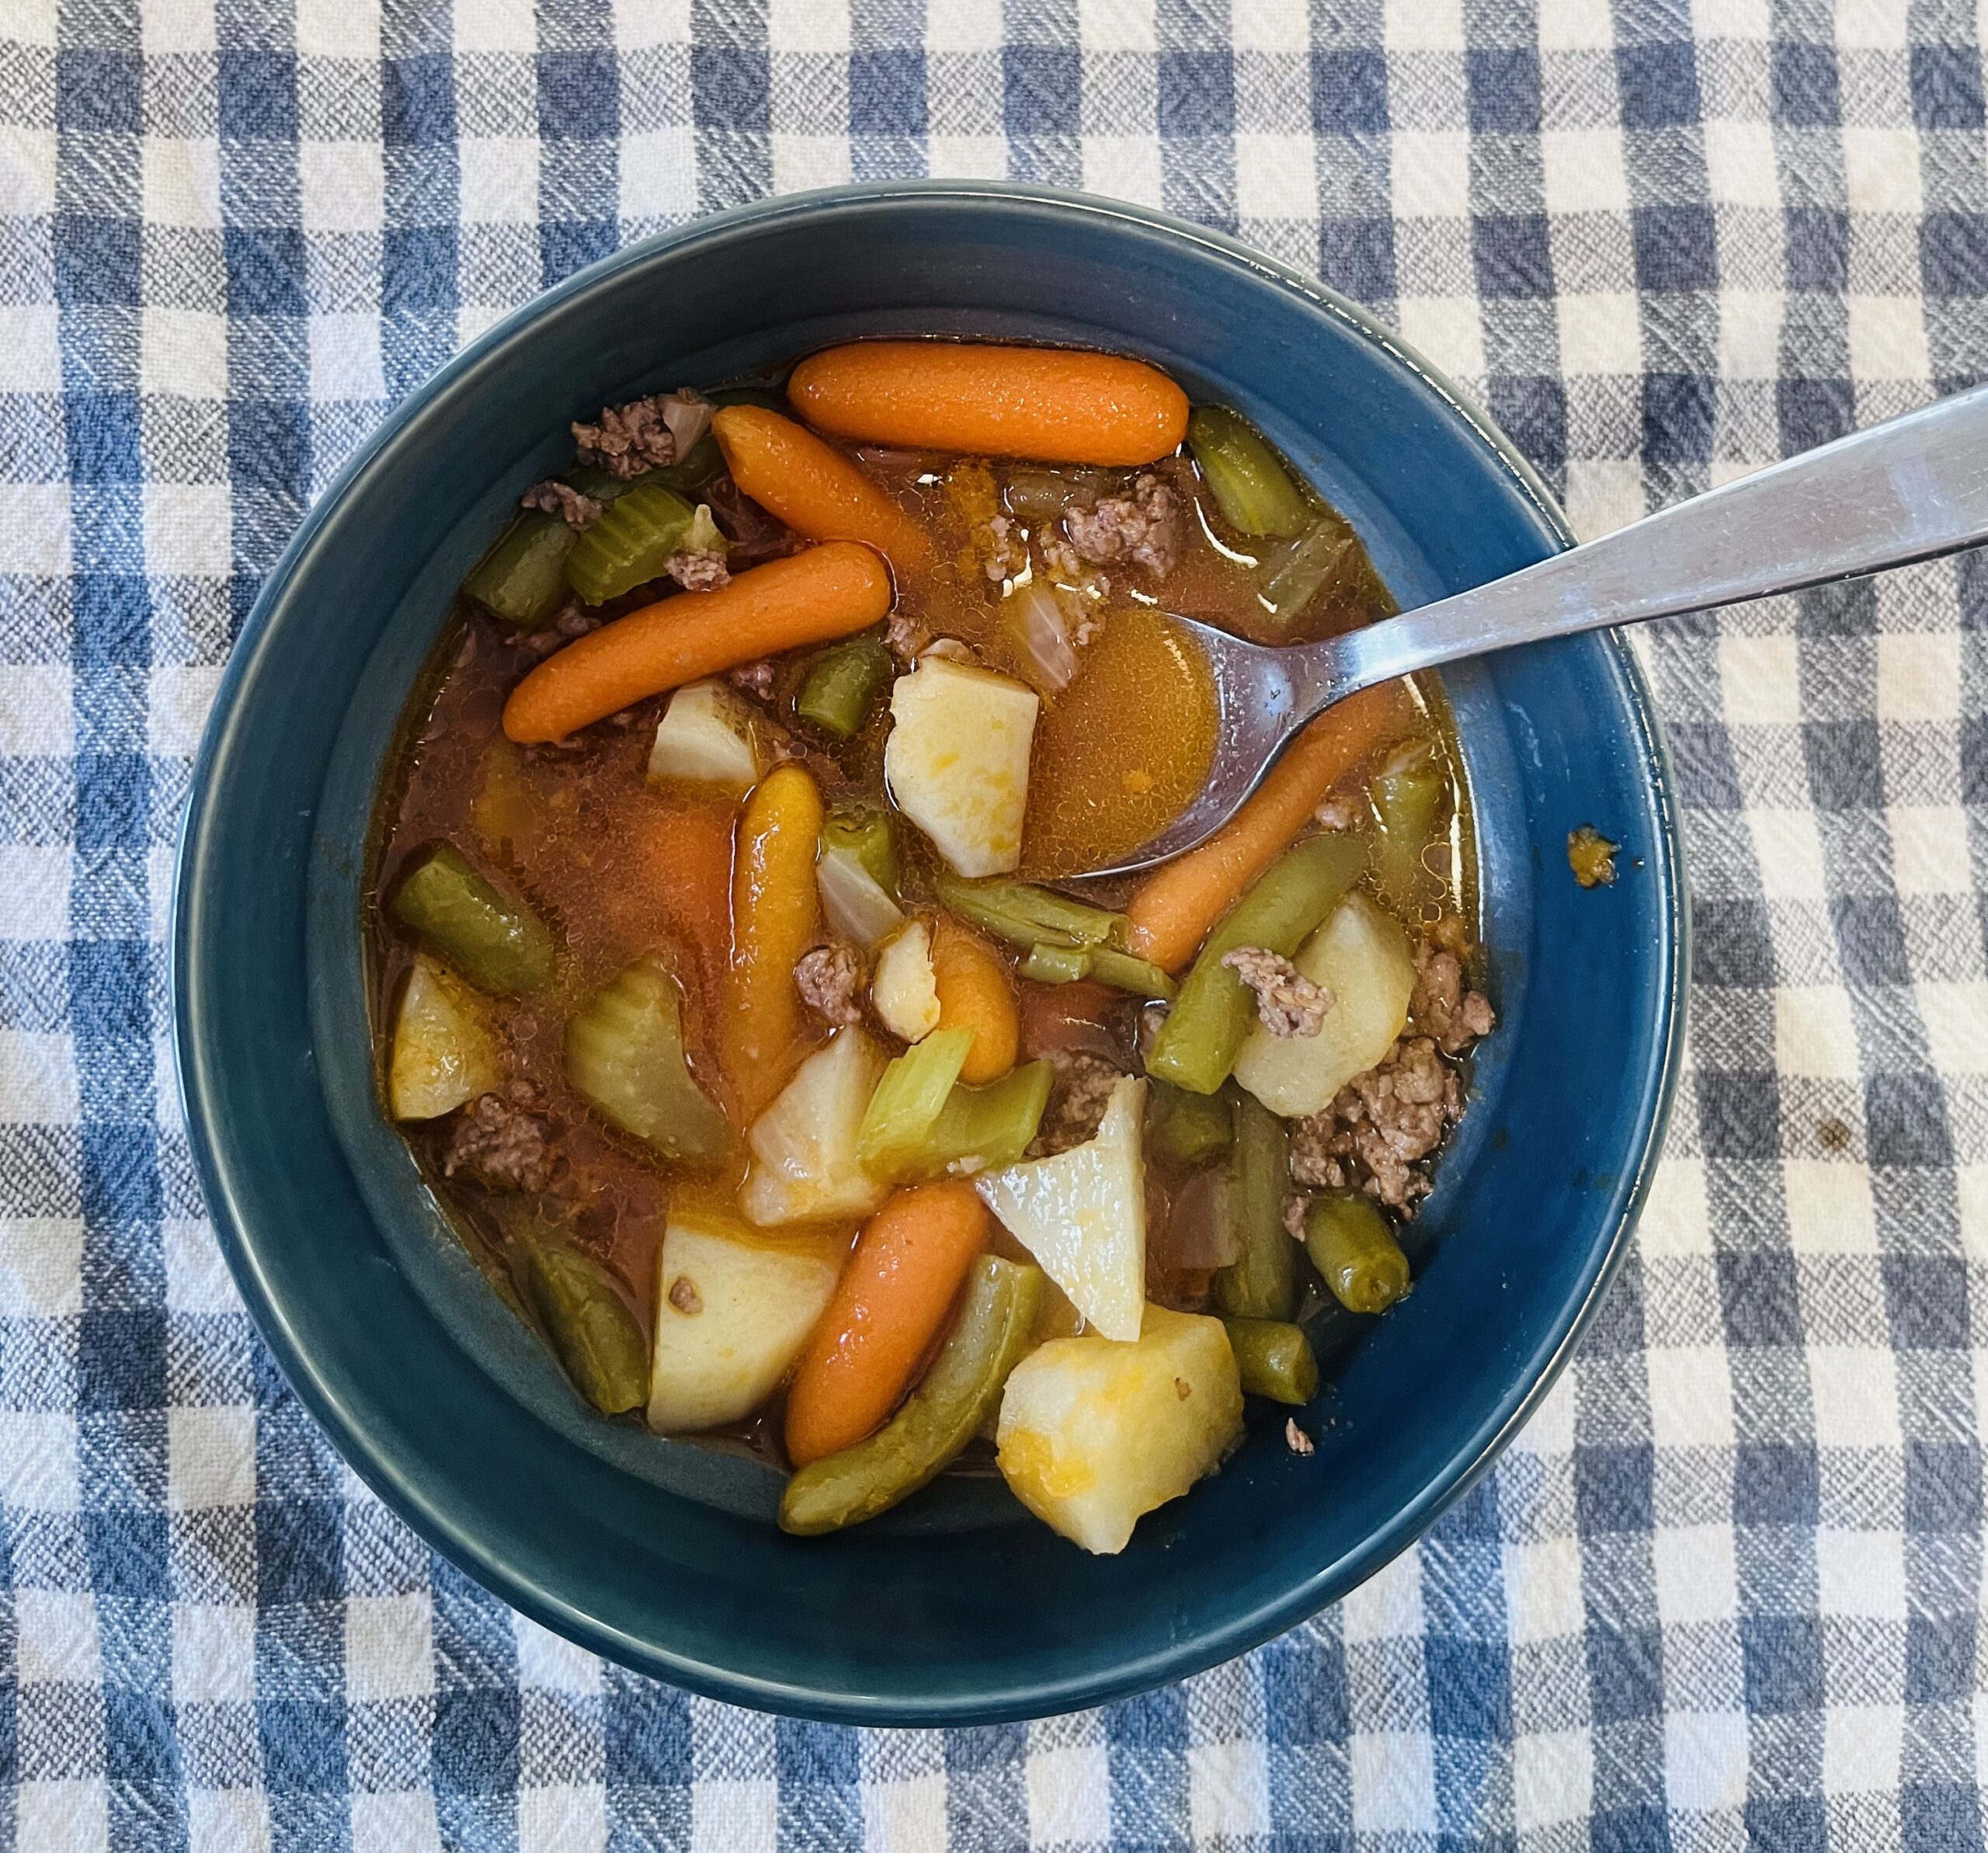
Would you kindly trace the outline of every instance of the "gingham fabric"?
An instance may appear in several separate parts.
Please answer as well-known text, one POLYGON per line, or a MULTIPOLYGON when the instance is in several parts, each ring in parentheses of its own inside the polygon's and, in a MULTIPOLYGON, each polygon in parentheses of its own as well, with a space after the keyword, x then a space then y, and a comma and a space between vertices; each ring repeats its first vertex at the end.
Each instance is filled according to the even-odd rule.
POLYGON ((1955 0, 0 0, 0 1840, 24 1853, 598 1849, 1281 1849, 1976 1848, 1982 1844, 1981 1465, 1988 1229, 1988 577, 1965 561, 1665 628, 1644 638, 1684 806, 1696 952, 1689 1063, 1656 1194, 1614 1294, 1564 1382, 1495 1472, 1415 1549, 1337 1609, 1249 1658, 1135 1703, 1024 1727, 900 1734, 812 1727, 702 1702, 607 1667, 523 1621, 429 1554, 342 1469, 259 1347, 205 1225, 169 1080, 163 917, 189 757, 231 639, 298 516, 384 409, 502 311, 626 240, 769 190, 896 175, 1012 175, 1130 196, 1229 228, 1368 304, 1475 391, 1592 531, 1988 374, 1988 165, 1979 17, 1955 0))

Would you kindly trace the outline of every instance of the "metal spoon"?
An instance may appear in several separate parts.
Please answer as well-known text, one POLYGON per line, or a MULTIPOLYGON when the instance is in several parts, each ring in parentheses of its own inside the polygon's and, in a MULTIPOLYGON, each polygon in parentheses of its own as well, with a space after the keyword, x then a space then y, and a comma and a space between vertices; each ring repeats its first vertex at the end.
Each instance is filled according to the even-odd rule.
POLYGON ((1489 583, 1322 642, 1284 648, 1256 645, 1176 614, 1208 657, 1218 700, 1218 742, 1208 779, 1197 796, 1155 838, 1097 876, 1138 871, 1194 847, 1236 812, 1300 728, 1335 701, 1390 679, 1518 645, 1744 601, 1938 556, 1988 541, 1988 386, 1981 386, 1814 449, 1489 583))

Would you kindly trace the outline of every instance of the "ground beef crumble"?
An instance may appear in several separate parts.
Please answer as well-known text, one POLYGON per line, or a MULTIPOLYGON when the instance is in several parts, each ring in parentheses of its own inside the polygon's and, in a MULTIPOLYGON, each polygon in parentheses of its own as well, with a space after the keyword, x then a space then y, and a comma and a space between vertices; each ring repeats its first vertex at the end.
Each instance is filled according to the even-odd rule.
POLYGON ((510 1089, 509 1097, 494 1092, 484 1094, 465 1107, 455 1124, 442 1163, 445 1177, 463 1174, 488 1189, 537 1193, 550 1187, 554 1168, 554 1126, 530 1109, 541 1104, 541 1096, 527 1083, 510 1089))
POLYGON ((984 523, 975 539, 985 578, 997 583, 1026 572, 1030 561, 1021 528, 1010 516, 997 513, 984 523))
POLYGON ((739 689, 766 701, 772 699, 779 672, 777 661, 768 657, 736 666, 727 673, 728 680, 739 689))
POLYGON ((627 479, 676 461, 676 445, 666 416, 666 395, 658 395, 603 408, 596 422, 575 422, 572 428, 579 462, 605 468, 617 478, 627 479))
POLYGON ((1055 1073, 1050 1096, 1037 1135, 1027 1149, 1030 1156, 1051 1156, 1086 1142, 1097 1133, 1112 1093, 1121 1076, 1120 1069, 1100 1056, 1080 1051, 1051 1048, 1045 1054, 1055 1073))
POLYGON ((844 943, 834 942, 806 953, 795 966, 795 985, 805 1005, 827 1022, 840 1027, 853 1027, 862 1021, 861 996, 864 977, 861 959, 853 949, 844 943))
POLYGON ((1079 555, 1098 564, 1124 558, 1162 575, 1171 571, 1178 550, 1180 496, 1176 490, 1152 472, 1143 472, 1134 481, 1130 494, 1103 498, 1090 508, 1072 508, 1065 513, 1065 527, 1079 555))
POLYGON ((1409 1004, 1409 1017, 1416 1027, 1435 1041, 1444 1055, 1459 1055, 1493 1028, 1496 1017, 1488 1000, 1482 993, 1465 989, 1462 964, 1455 953, 1423 940, 1416 947, 1416 977, 1409 1004))
POLYGON ((1304 975, 1289 959, 1260 947, 1241 947, 1225 953, 1220 963, 1236 973, 1256 994, 1258 1019, 1271 1035, 1282 1038, 1317 1036, 1334 1001, 1329 991, 1304 975))
POLYGON ((692 591, 714 589, 729 583, 730 576, 725 554, 715 550, 693 550, 673 554, 666 563, 665 572, 684 589, 692 591))
POLYGON ((558 479, 548 479, 533 485, 520 499, 520 506, 561 516, 572 528, 583 529, 601 517, 603 504, 558 479))

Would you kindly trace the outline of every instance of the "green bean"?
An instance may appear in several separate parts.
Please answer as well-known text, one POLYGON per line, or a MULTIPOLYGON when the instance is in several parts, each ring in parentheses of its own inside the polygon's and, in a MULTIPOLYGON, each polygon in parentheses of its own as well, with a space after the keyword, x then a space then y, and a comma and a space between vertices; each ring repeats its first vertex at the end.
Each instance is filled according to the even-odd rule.
POLYGON ((1294 1316, 1298 1301, 1298 1247, 1283 1220, 1291 1187, 1286 1137, 1282 1121, 1246 1093, 1237 1100, 1234 1152, 1231 1162, 1234 1187, 1226 1195, 1241 1250, 1236 1262, 1217 1271, 1211 1284, 1211 1297, 1218 1312, 1237 1317, 1284 1320, 1294 1316))
POLYGON ((865 633, 841 641, 816 657, 808 668, 795 705, 796 715, 842 740, 851 738, 866 725, 893 672, 893 659, 881 638, 874 633, 865 633))
POLYGON ((682 1031, 679 996, 675 980, 666 968, 652 958, 637 961, 612 980, 568 1021, 565 1038, 566 1076, 576 1092, 614 1124, 674 1161, 696 1164, 715 1163, 731 1147, 730 1128, 723 1112, 700 1088, 689 1071, 682 1031))
POLYGON ((1244 1392, 1299 1406, 1309 1402, 1318 1389, 1320 1377, 1315 1358, 1302 1328, 1291 1321, 1232 1318, 1224 1319, 1244 1392))
POLYGON ((839 807, 829 812, 825 821, 822 840, 823 851, 836 850, 853 856, 894 900, 898 895, 898 858, 894 827, 889 813, 875 808, 839 807))
POLYGON ((1039 943, 1076 947, 1110 946, 1123 949, 1128 926, 1124 916, 1079 902, 1033 885, 1003 878, 972 881, 942 870, 934 878, 935 892, 942 906, 1025 951, 1039 943))
POLYGON ((1053 1069, 1047 1061, 1037 1061, 1018 1066, 999 1079, 979 1086, 955 1083, 931 1129, 916 1149, 901 1161, 897 1175, 910 1179, 933 1179, 1001 1169, 1021 1158, 1037 1132, 1053 1080, 1053 1069))
POLYGON ((554 942, 549 930, 528 909, 507 899, 452 846, 443 843, 429 852, 401 881, 391 904, 394 916, 481 989, 501 995, 516 995, 537 989, 551 978, 554 955, 554 942))
POLYGON ((1357 565, 1357 539, 1351 528, 1336 516, 1325 514, 1309 530, 1273 551, 1263 562, 1262 596, 1281 620, 1288 623, 1302 612, 1333 577, 1350 564, 1357 565))
POLYGON ((921 1382, 885 1427, 853 1447, 808 1464, 792 1476, 783 1495, 777 1521, 784 1530, 798 1535, 817 1535, 872 1519, 926 1485, 966 1446, 996 1409, 1009 1375, 1030 1348, 1044 1277, 1032 1266, 983 1254, 972 1264, 951 1333, 921 1382))
POLYGON ((578 536, 561 517, 534 509, 521 512, 462 582, 461 593, 500 618, 529 628, 545 623, 561 607, 568 596, 565 568, 578 536))
POLYGON ((1342 836, 1318 836, 1298 843, 1262 875, 1211 933, 1155 1041, 1146 1063, 1148 1073, 1195 1093, 1212 1093, 1228 1079, 1254 1013, 1254 996, 1236 974, 1222 963, 1225 954, 1240 947, 1262 947, 1288 958, 1342 897, 1359 872, 1364 849, 1356 840, 1342 836))
POLYGON ((920 1150, 940 1119, 974 1039, 971 1029, 936 1030, 887 1065, 871 1096, 858 1130, 858 1150, 863 1166, 873 1173, 889 1175, 920 1150))
POLYGON ((1157 1080, 1149 1083, 1145 1135, 1145 1152, 1161 1163, 1184 1170, 1199 1168, 1229 1152, 1235 1135, 1231 1103, 1223 1097, 1190 1093, 1157 1080))
POLYGON ((1089 978, 1138 996, 1171 1001, 1178 993, 1176 982, 1158 966, 1108 946, 1075 947, 1037 940, 1019 967, 1021 976, 1045 985, 1065 983, 1089 978))
POLYGON ((1384 1312, 1407 1293, 1410 1285, 1409 1263, 1385 1218, 1370 1198, 1357 1191, 1344 1190, 1323 1193, 1312 1198, 1305 1214, 1305 1248, 1312 1263, 1336 1299, 1350 1312, 1375 1315, 1384 1312))
POLYGON ((637 1319, 603 1266, 561 1238, 533 1232, 519 1239, 522 1295, 539 1320, 554 1351, 576 1389, 602 1413, 617 1414, 641 1405, 648 1396, 649 1350, 637 1319))
POLYGON ((1253 537, 1288 537, 1296 534, 1313 519, 1315 511, 1291 480, 1272 447, 1238 413, 1222 406, 1203 406, 1192 411, 1187 429, 1187 442, 1224 519, 1239 532, 1253 537))
POLYGON ((1393 755, 1370 781, 1369 791, 1380 827, 1374 851, 1374 872, 1382 892, 1399 903, 1412 899, 1424 874, 1423 856, 1432 836, 1445 787, 1444 768, 1434 742, 1424 740, 1393 755))
POLYGON ((1089 949, 1038 941, 1032 945, 1019 966, 1020 976, 1033 982, 1050 986, 1084 980, 1091 972, 1091 958, 1089 949))
POLYGON ((647 483, 630 488, 579 536, 565 563, 566 581, 586 604, 597 606, 662 575, 671 556, 682 549, 691 530, 696 510, 684 498, 659 484, 647 483))

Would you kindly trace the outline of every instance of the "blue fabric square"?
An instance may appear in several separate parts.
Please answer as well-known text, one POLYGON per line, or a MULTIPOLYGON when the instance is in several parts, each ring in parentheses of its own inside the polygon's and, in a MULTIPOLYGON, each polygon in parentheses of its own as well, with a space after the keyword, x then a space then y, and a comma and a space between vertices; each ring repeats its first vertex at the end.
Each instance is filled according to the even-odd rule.
POLYGON ((1559 379, 1552 377, 1496 374, 1488 382, 1489 408, 1496 422, 1538 468, 1550 475, 1564 470, 1567 453, 1567 417, 1566 389, 1559 379))
POLYGON ((339 1595, 343 1570, 343 1534, 339 1506, 328 1500, 259 1498, 255 1510, 259 1601, 266 1604, 328 1601, 339 1595))
POLYGON ((857 1738, 849 1728, 800 1719, 783 1718, 774 1720, 775 1772, 783 1784, 853 1785, 860 1777, 857 1738))
POLYGON ((1909 1704, 1945 1704, 1966 1698, 1972 1691, 1977 1620, 1971 1613, 1959 1611, 1945 1615, 1915 1615, 1907 1619, 1905 1698, 1909 1704))
POLYGON ((850 126, 853 134, 921 136, 928 130, 926 61, 922 50, 911 47, 853 50, 850 55, 849 75, 850 126))
POLYGON ((1786 209, 1784 217, 1789 287, 1795 289, 1834 291, 1847 287, 1849 233, 1847 214, 1831 208, 1802 207, 1786 209))
POLYGON ((1159 59, 1159 129, 1163 138, 1229 134, 1235 127, 1234 68, 1227 52, 1161 52, 1159 59))
POLYGON ((142 1116, 157 1083, 144 1049, 152 1022, 146 1003, 148 948, 140 941, 104 940, 73 942, 70 949, 69 989, 80 1100, 89 1120, 124 1122, 93 1128, 92 1138, 113 1164, 96 1208, 106 1221, 138 1222, 156 1205, 156 1189, 148 1186, 155 1162, 152 1135, 142 1125, 142 1116))
POLYGON ((80 1317, 78 1337, 77 1371, 79 1406, 85 1410, 157 1409, 165 1405, 165 1318, 156 1307, 114 1311, 86 1311, 80 1317))
POLYGON ((1757 899, 1715 900, 1694 900, 1691 913, 1694 953, 1704 982, 1714 985, 1767 987, 1774 982, 1774 959, 1771 922, 1765 906, 1757 899))
POLYGON ((228 449, 231 478, 238 492, 256 487, 301 503, 309 488, 309 429, 308 415, 300 406, 284 402, 242 399, 232 402, 229 408, 228 449))
POLYGON ((1716 286, 1716 241, 1710 208, 1694 205, 1635 207, 1631 214, 1637 287, 1653 291, 1712 289, 1716 286))
POLYGON ((1700 1138, 1708 1157, 1754 1162, 1769 1162, 1779 1156, 1781 1139, 1779 1092, 1777 1077, 1771 1070, 1708 1072, 1699 1090, 1700 1138))
POLYGON ((1670 1853, 1673 1844, 1666 1813, 1660 1807, 1632 1807, 1625 1808, 1598 1808, 1589 1823, 1590 1853, 1670 1853))
POLYGON ((70 474, 78 483, 138 481, 141 473, 138 400, 133 393, 70 394, 64 401, 70 474))
POLYGON ((1908 984, 1912 981, 1903 923, 1896 896, 1882 895, 1845 895, 1830 902, 1830 913, 1836 929, 1846 978, 1856 985, 1908 984))
POLYGON ((614 54, 606 50, 540 53, 537 60, 540 135, 548 139, 596 141, 613 137, 618 127, 618 72, 614 54))
MULTIPOLYGON (((1891 1343, 1898 1351, 1959 1350, 1969 1344, 1969 1284, 1964 1264, 1953 1256, 1887 1254, 1880 1259, 1891 1343)), ((1913 1456, 1908 1448, 1908 1469, 1913 1456)))
POLYGON ((1681 801, 1689 809, 1734 812, 1743 808, 1744 798, 1729 732, 1718 723, 1694 723, 1670 728, 1667 735, 1681 801))
POLYGON ((1809 1796, 1765 1797, 1750 1795, 1744 1810, 1744 1820, 1750 1846, 1762 1848, 1821 1848, 1829 1844, 1826 1813, 1819 1797, 1809 1796))
POLYGON ((302 316, 306 311, 304 245, 301 233, 294 229, 230 228, 225 235, 229 309, 236 315, 302 316))
POLYGON ((1654 461, 1680 463, 1701 463, 1710 457, 1715 420, 1715 382, 1698 374, 1660 373, 1645 374, 1642 386, 1642 440, 1646 454, 1654 461))
POLYGON ((1653 1521, 1653 1455, 1648 1445, 1596 1446, 1587 1445, 1575 1449, 1574 1466, 1576 1521, 1583 1533, 1647 1531, 1653 1521))
POLYGON ((1733 1486, 1734 1522, 1741 1526, 1813 1526, 1818 1511, 1818 1466, 1813 1449, 1791 1444, 1741 1443, 1736 1451, 1733 1486))
POLYGON ((1809 721, 1803 725, 1803 741, 1812 801, 1824 812, 1881 808, 1884 800, 1880 744, 1875 721, 1809 721))
POLYGON ((1823 1695, 1823 1656, 1819 1622, 1811 1617, 1742 1616, 1740 1624, 1744 1688, 1748 1709, 1761 1715, 1820 1709, 1823 1695))
POLYGON ((93 573, 77 577, 74 589, 71 662, 80 669, 149 662, 151 655, 151 600, 146 581, 135 575, 93 573))
POLYGON ((1801 1309, 1792 1254, 1776 1252, 1720 1253, 1715 1260, 1727 1344, 1736 1347, 1799 1346, 1802 1337, 1801 1309))
POLYGON ((1663 1695, 1660 1635, 1656 1628, 1620 1630, 1590 1625, 1587 1632, 1586 1643, 1592 1715, 1597 1726, 1661 1715, 1663 1695))
POLYGON ((698 127, 765 132, 770 123, 770 78, 767 56, 763 51, 700 44, 693 47, 691 68, 694 120, 698 127))
POLYGON ((432 1753, 437 1786, 471 1794, 499 1794, 515 1787, 518 1776, 520 1699, 516 1689, 444 1691, 436 1695, 432 1753))
POLYGON ((1952 1151, 1939 1083, 1931 1073, 1906 1074, 1880 1073, 1867 1076, 1865 1093, 1867 1142, 1870 1163, 1874 1166, 1945 1165, 1952 1163, 1952 1151))
POLYGON ((1971 1853, 1982 1846, 1979 1794, 1974 1786, 1955 1782, 1920 1781, 1905 1782, 1899 1793, 1899 1821, 1904 1853, 1971 1853))
POLYGON ((1463 1640, 1435 1636, 1427 1641, 1424 1650, 1428 1673, 1430 1728, 1434 1735, 1489 1743, 1506 1740, 1512 1729, 1509 1652, 1502 1642, 1463 1640))
POLYGON ((348 1779, 342 1707, 329 1702, 263 1700, 256 1707, 264 1782, 277 1795, 291 1792, 338 1795, 346 1791, 348 1779))
POLYGON ((269 50, 224 50, 219 54, 217 72, 218 121, 221 137, 225 141, 295 142, 298 136, 295 57, 287 53, 269 50))
POLYGON ((687 1788, 692 1778, 690 1724, 687 1698, 680 1693, 610 1673, 603 1708, 606 1780, 610 1788, 687 1788))
POLYGON ((1814 447, 1847 434, 1856 427, 1854 389, 1849 380, 1785 377, 1778 383, 1777 396, 1781 448, 1788 454, 1814 447))
POLYGON ((947 1771, 954 1775, 1013 1768, 1024 1761, 1027 1748, 1026 1729, 1019 1724, 968 1727, 948 1732, 944 1740, 947 1771))
POLYGON ((384 236, 382 262, 382 308, 390 315, 454 308, 459 236, 452 225, 390 228, 384 236))
POLYGON ((383 140, 388 148, 452 144, 457 129, 453 59, 446 54, 438 53, 384 60, 380 71, 383 140))
POLYGON ((57 53, 55 93, 57 126, 64 130, 85 134, 137 134, 141 128, 141 87, 142 60, 132 53, 99 49, 68 49, 57 53))
POLYGON ((546 223, 539 228, 542 280, 547 287, 591 263, 611 254, 619 245, 618 228, 612 219, 546 223))
POLYGON ((1983 126, 1983 75, 1978 54, 1968 46, 1935 43, 1913 45, 1909 55, 1913 117, 1919 128, 1927 130, 1977 130, 1983 126))
POLYGON ((1004 122, 1010 134, 1076 134, 1079 127, 1081 76, 1079 54, 1073 47, 1011 44, 1004 48, 1003 56, 1004 122))
POLYGON ((1472 217, 1472 235, 1479 290, 1486 297, 1546 297, 1552 294, 1553 278, 1548 221, 1544 214, 1481 214, 1472 217))
POLYGON ((1841 120, 1838 77, 1835 55, 1829 46, 1799 40, 1777 42, 1772 50, 1772 89, 1775 120, 1789 127, 1833 127, 1841 120))
POLYGON ((1385 58, 1378 50, 1349 47, 1315 49, 1312 53, 1312 123, 1315 134, 1347 136, 1384 135, 1389 126, 1388 72, 1385 58))
POLYGON ((1394 228, 1390 218, 1333 217, 1322 221, 1319 229, 1319 271, 1322 281, 1357 300, 1370 303, 1392 297, 1395 292, 1394 228))
POLYGON ((1538 54, 1529 47, 1474 48, 1466 52, 1465 70, 1469 127, 1475 133, 1534 134, 1541 128, 1541 75, 1538 54))
POLYGON ((1263 1690, 1267 1731, 1270 1743, 1284 1747, 1334 1743, 1343 1740, 1350 1728, 1350 1702, 1343 1653, 1338 1642, 1309 1631, 1300 1631, 1273 1643, 1264 1650, 1263 1690))
POLYGON ((113 1784, 128 1784, 152 1789, 158 1800, 167 1801, 183 1777, 176 1735, 172 1706, 166 1698, 111 1684, 104 1693, 105 1717, 106 1775, 113 1784))
POLYGON ((1958 211, 1929 211, 1920 225, 1921 277, 1927 294, 1935 297, 1976 297, 1981 293, 1983 277, 1988 276, 1988 215, 1958 211))
POLYGON ((61 212, 53 220, 54 281, 57 301, 64 306, 98 303, 136 307, 141 303, 141 244, 140 226, 134 219, 88 217, 61 212))
POLYGON ((162 1512, 117 1510, 86 1513, 83 1522, 87 1542, 89 1587, 105 1599, 163 1604, 171 1596, 166 1521, 162 1512))
POLYGON ((1908 1531, 1918 1534, 1969 1533, 1982 1510, 1982 1467, 1977 1450, 1965 1444, 1907 1440, 1906 1445, 1906 1522, 1908 1531))
POLYGON ((1623 127, 1630 130, 1654 130, 1696 123, 1701 114, 1694 48, 1689 42, 1657 42, 1619 45, 1615 54, 1623 127))

